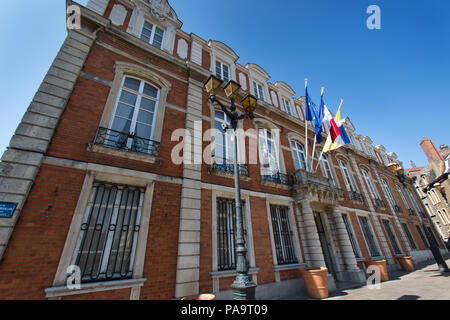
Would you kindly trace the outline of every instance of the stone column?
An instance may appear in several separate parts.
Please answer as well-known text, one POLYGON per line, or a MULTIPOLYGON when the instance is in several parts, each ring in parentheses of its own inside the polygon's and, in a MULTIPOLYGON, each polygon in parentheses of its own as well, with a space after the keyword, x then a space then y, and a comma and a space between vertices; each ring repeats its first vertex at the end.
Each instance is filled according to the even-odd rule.
POLYGON ((22 119, 10 142, 8 149, 4 153, 0 162, 0 202, 9 202, 18 204, 12 218, 0 219, 0 262, 8 245, 9 241, 40 167, 52 139, 57 126, 63 113, 94 42, 96 36, 83 29, 70 31, 37 92, 22 119))
POLYGON ((341 213, 338 206, 334 206, 332 210, 333 220, 334 220, 336 236, 340 251, 342 255, 344 266, 345 264, 345 275, 349 280, 358 282, 365 283, 366 279, 363 271, 358 267, 356 259, 349 236, 341 213))
POLYGON ((334 206, 332 210, 333 218, 334 221, 336 234, 340 250, 342 254, 344 265, 345 263, 346 270, 351 271, 359 271, 359 266, 358 268, 357 263, 352 246, 345 224, 343 220, 342 215, 338 207, 334 206))
POLYGON ((180 223, 179 228, 178 259, 177 266, 175 296, 177 298, 199 294, 200 247, 200 238, 201 190, 201 174, 202 152, 202 120, 201 116, 202 104, 203 84, 195 79, 189 78, 188 91, 186 110, 186 130, 190 133, 190 138, 185 137, 184 141, 183 160, 183 179, 181 201, 180 223))
POLYGON ((305 199, 300 201, 302 208, 303 223, 304 227, 305 235, 305 240, 304 245, 305 249, 308 253, 309 257, 308 266, 313 267, 326 267, 321 245, 312 209, 310 205, 309 200, 305 199))

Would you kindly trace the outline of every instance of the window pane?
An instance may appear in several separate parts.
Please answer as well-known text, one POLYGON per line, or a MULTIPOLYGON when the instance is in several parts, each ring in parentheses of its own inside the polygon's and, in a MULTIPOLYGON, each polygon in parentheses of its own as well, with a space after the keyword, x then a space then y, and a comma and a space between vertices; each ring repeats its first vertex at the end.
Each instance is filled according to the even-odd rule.
POLYGON ((157 98, 158 90, 158 89, 146 83, 145 82, 143 93, 148 96, 155 98, 157 98))
POLYGON ((137 95, 131 93, 123 89, 120 97, 120 101, 127 104, 134 106, 136 103, 137 99, 137 95))
POLYGON ((140 110, 138 116, 137 121, 148 125, 152 125, 153 123, 153 113, 145 111, 146 110, 140 110))
POLYGON ((229 80, 229 70, 228 66, 224 65, 222 65, 223 67, 223 80, 226 82, 230 81, 229 80))
POLYGON ((149 139, 151 138, 151 132, 152 126, 146 125, 141 123, 137 123, 136 125, 136 129, 135 134, 139 137, 149 139))
POLYGON ((148 111, 153 112, 155 111, 155 107, 156 103, 155 101, 144 98, 142 98, 141 101, 140 108, 148 111))
POLYGON ((294 244, 293 239, 293 233, 291 228, 288 214, 289 208, 287 207, 272 205, 270 205, 272 228, 276 253, 277 257, 278 265, 295 263, 299 263, 296 257, 294 244))
POLYGON ((112 130, 118 131, 124 133, 128 133, 130 132, 131 120, 127 120, 116 116, 114 119, 112 127, 112 130))
POLYGON ((153 45, 158 48, 160 49, 162 48, 162 44, 163 40, 164 31, 158 28, 156 28, 156 29, 153 41, 153 45))
POLYGON ((137 92, 139 91, 140 83, 142 83, 138 80, 130 78, 126 78, 124 83, 124 87, 131 89, 137 92))
POLYGON ((131 120, 133 116, 134 111, 134 107, 129 106, 121 103, 120 102, 117 108, 116 115, 117 115, 124 118, 129 119, 131 120))

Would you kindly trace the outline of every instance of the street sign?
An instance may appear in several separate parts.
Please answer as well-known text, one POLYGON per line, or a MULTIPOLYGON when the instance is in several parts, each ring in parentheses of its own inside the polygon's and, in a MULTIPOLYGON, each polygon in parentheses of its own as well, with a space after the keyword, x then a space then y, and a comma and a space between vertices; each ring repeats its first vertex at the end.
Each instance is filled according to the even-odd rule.
POLYGON ((0 218, 11 218, 18 204, 16 203, 14 203, 0 202, 0 218))

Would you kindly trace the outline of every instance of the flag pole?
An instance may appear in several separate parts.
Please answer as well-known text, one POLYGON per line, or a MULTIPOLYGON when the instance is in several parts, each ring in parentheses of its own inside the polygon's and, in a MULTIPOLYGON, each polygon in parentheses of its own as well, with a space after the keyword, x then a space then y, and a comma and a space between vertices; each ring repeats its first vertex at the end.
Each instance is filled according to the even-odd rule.
POLYGON ((316 173, 321 160, 323 156, 323 151, 322 151, 318 160, 318 162, 314 171, 316 173))
MULTIPOLYGON (((306 157, 305 161, 306 171, 309 171, 308 164, 308 138, 307 140, 308 134, 308 126, 307 119, 306 115, 308 106, 307 103, 307 98, 305 93, 305 157, 306 157)), ((306 92, 308 79, 306 77, 305 80, 305 90, 306 92)))

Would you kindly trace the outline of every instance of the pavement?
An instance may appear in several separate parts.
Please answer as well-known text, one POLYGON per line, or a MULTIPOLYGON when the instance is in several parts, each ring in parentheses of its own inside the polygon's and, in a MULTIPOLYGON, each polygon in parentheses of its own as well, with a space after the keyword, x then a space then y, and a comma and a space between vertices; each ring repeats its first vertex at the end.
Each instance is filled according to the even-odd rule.
MULTIPOLYGON (((337 283, 338 290, 330 294, 329 298, 322 300, 450 300, 450 273, 441 273, 437 265, 434 260, 429 260, 415 265, 416 270, 412 272, 408 272, 400 270, 389 272, 389 281, 380 283, 380 289, 370 289, 365 285, 357 285, 349 283, 337 283)), ((301 296, 292 297, 288 300, 316 300, 309 298, 306 294, 301 296)), ((450 268, 450 257, 447 256, 446 263, 450 268)))

